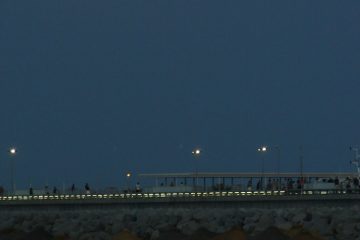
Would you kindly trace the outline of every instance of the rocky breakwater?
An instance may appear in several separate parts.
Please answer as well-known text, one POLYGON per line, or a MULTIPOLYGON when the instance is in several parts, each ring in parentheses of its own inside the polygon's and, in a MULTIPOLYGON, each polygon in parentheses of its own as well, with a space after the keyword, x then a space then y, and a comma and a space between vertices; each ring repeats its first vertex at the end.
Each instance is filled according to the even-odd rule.
POLYGON ((360 208, 356 206, 345 208, 316 208, 298 209, 294 208, 280 209, 254 209, 232 208, 141 208, 131 209, 115 208, 111 210, 95 210, 57 211, 53 210, 41 211, 12 211, 0 210, 0 239, 76 239, 83 240, 87 239, 122 240, 132 239, 155 240, 182 240, 199 239, 206 240, 237 239, 260 240, 264 239, 269 240, 303 240, 308 239, 319 240, 323 239, 336 240, 360 240, 360 208))

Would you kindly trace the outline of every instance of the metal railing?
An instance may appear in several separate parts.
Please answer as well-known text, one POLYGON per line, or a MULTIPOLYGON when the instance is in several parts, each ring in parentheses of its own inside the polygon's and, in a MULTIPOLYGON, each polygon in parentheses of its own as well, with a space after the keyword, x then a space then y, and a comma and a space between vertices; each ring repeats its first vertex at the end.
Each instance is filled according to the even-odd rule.
POLYGON ((337 190, 333 189, 314 189, 310 190, 292 190, 286 191, 282 190, 268 191, 222 191, 200 192, 177 192, 171 193, 167 192, 149 193, 126 193, 104 194, 75 194, 43 195, 14 195, 0 196, 0 202, 9 201, 65 201, 70 200, 74 201, 79 200, 79 201, 90 200, 131 200, 164 199, 207 199, 218 199, 231 197, 234 198, 243 198, 251 196, 261 196, 265 197, 270 196, 293 196, 300 195, 298 196, 317 195, 343 195, 360 194, 360 190, 358 189, 337 190))

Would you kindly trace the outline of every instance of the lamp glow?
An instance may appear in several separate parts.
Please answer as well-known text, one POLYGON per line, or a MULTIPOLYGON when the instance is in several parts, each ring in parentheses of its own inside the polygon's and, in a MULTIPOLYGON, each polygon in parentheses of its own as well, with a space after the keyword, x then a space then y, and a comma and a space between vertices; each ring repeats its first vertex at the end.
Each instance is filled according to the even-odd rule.
POLYGON ((11 155, 15 155, 17 152, 16 148, 10 148, 9 152, 10 152, 11 155))
POLYGON ((194 149, 192 152, 193 155, 196 156, 200 156, 201 154, 201 149, 197 148, 198 149, 194 149))
POLYGON ((258 148, 258 152, 266 152, 267 151, 267 147, 265 146, 261 146, 263 147, 258 148))

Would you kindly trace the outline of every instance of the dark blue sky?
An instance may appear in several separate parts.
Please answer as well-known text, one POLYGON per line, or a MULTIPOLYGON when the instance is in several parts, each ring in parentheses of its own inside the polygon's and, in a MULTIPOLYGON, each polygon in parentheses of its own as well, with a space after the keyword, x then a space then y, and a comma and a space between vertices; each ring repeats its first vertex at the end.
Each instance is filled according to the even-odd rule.
MULTIPOLYGON (((119 1, 115 0, 103 1, 32 1, 0 0, 0 183, 9 186, 9 157, 6 151, 9 146, 17 146, 19 153, 16 157, 17 187, 25 187, 30 182, 40 187, 47 181, 50 185, 90 182, 93 186, 124 185, 124 172, 173 172, 194 171, 195 165, 190 152, 194 146, 199 146, 204 150, 199 171, 258 171, 261 159, 256 151, 258 145, 281 146, 283 171, 299 171, 299 146, 303 145, 305 171, 333 171, 350 170, 349 163, 352 156, 347 147, 360 143, 359 127, 360 123, 359 101, 360 79, 360 1, 214 1, 210 0, 186 1, 119 1)), ((269 151, 266 157, 266 170, 273 171, 276 158, 276 151, 269 151)))

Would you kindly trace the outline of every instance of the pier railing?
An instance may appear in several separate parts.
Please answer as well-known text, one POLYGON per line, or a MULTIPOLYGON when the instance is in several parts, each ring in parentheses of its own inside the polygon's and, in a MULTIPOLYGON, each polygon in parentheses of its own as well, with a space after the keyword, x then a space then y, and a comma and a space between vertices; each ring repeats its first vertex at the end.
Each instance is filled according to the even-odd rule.
POLYGON ((224 199, 228 198, 237 199, 242 199, 256 196, 265 198, 269 196, 277 197, 288 196, 310 196, 333 195, 360 195, 360 190, 358 189, 337 190, 331 189, 313 189, 311 190, 290 190, 286 191, 282 190, 264 191, 223 191, 201 192, 175 192, 170 193, 166 192, 150 193, 123 193, 101 194, 67 194, 51 195, 53 194, 45 195, 14 195, 0 196, 0 204, 6 202, 25 202, 30 201, 34 202, 51 201, 66 201, 71 200, 71 201, 102 200, 142 200, 142 201, 158 199, 168 199, 181 200, 192 199, 196 200, 207 199, 224 199))

